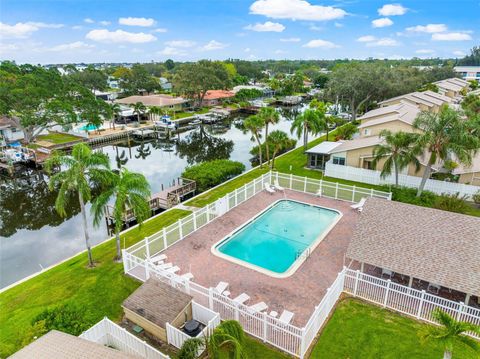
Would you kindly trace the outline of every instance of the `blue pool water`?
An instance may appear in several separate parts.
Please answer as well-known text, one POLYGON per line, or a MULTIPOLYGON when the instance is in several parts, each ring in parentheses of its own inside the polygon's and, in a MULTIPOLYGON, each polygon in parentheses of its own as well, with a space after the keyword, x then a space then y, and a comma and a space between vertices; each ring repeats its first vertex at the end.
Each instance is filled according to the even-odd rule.
POLYGON ((284 274, 306 250, 320 236, 331 229, 333 223, 337 221, 342 214, 333 210, 289 200, 282 200, 277 202, 260 215, 217 245, 216 249, 221 253, 236 259, 278 274, 284 274))
POLYGON ((92 131, 98 129, 98 127, 97 126, 92 124, 87 124, 89 125, 85 125, 80 128, 80 130, 87 131, 92 131))

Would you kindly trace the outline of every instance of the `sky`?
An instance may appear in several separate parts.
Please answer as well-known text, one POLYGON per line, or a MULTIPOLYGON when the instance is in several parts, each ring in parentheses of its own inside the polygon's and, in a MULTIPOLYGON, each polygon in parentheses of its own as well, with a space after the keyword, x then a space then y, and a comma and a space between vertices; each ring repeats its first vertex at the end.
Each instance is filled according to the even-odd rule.
POLYGON ((475 45, 480 45, 480 0, 420 0, 395 2, 366 0, 138 0, 0 0, 0 60, 14 60, 19 63, 137 62, 163 61, 169 58, 178 61, 236 58, 250 60, 273 59, 325 59, 348 58, 364 59, 369 57, 396 59, 403 58, 462 57, 475 45))

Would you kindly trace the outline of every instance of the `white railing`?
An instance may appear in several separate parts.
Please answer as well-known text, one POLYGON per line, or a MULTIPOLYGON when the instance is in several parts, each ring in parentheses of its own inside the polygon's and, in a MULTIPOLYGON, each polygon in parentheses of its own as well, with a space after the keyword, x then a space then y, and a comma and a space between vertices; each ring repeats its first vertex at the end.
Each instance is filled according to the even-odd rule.
MULTIPOLYGON (((466 305, 462 302, 456 302, 428 293, 423 290, 419 290, 415 289, 357 271, 347 269, 345 272, 345 280, 344 291, 352 295, 385 307, 430 323, 436 323, 432 315, 432 311, 438 308, 448 313, 458 320, 470 322, 476 325, 480 325, 480 310, 466 305)), ((480 336, 470 333, 472 337, 480 338, 480 336)))
POLYGON ((170 357, 162 353, 148 344, 127 331, 126 329, 119 326, 107 318, 106 317, 86 331, 82 333, 79 337, 93 342, 114 348, 126 353, 142 357, 148 359, 170 359, 170 357))
MULTIPOLYGON (((372 184, 374 185, 391 184, 395 184, 395 178, 394 174, 382 178, 379 171, 340 165, 336 165, 327 161, 325 169, 325 176, 372 184)), ((480 186, 469 185, 465 184, 428 179, 425 185, 425 190, 433 192, 437 194, 453 194, 460 193, 461 196, 466 195, 469 199, 480 190, 480 186)), ((411 176, 403 174, 399 174, 399 185, 414 188, 418 188, 421 181, 421 177, 411 176)))

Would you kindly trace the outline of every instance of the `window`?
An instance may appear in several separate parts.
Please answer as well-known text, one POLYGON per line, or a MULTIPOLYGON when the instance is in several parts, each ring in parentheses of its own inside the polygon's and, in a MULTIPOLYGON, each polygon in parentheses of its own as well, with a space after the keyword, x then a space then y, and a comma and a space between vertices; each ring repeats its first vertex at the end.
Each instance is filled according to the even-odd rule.
POLYGON ((333 161, 333 164, 341 165, 345 165, 345 158, 341 157, 337 157, 333 156, 332 163, 333 161))
POLYGON ((367 136, 371 134, 371 133, 370 129, 364 129, 364 135, 366 135, 367 136))

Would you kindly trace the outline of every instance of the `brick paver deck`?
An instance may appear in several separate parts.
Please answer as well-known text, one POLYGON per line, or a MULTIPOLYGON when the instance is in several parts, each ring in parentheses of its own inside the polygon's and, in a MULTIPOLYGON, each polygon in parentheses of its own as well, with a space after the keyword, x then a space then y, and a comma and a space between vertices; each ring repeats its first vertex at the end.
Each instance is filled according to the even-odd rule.
POLYGON ((225 281, 230 284, 231 298, 243 292, 247 293, 251 298, 247 304, 253 304, 260 301, 266 302, 269 306, 269 311, 274 310, 280 313, 283 309, 287 309, 295 313, 293 324, 300 326, 305 325, 315 307, 321 300, 327 289, 333 282, 344 264, 344 256, 358 218, 359 214, 350 208, 351 203, 324 198, 320 198, 307 194, 286 190, 287 198, 336 209, 342 212, 343 216, 322 242, 317 247, 310 256, 291 277, 280 279, 274 278, 216 256, 211 253, 211 247, 225 236, 277 200, 283 198, 283 194, 279 193, 271 195, 263 191, 204 227, 191 234, 165 251, 169 261, 181 268, 181 273, 190 272, 194 274, 194 281, 206 287, 215 287, 219 281, 225 281))

